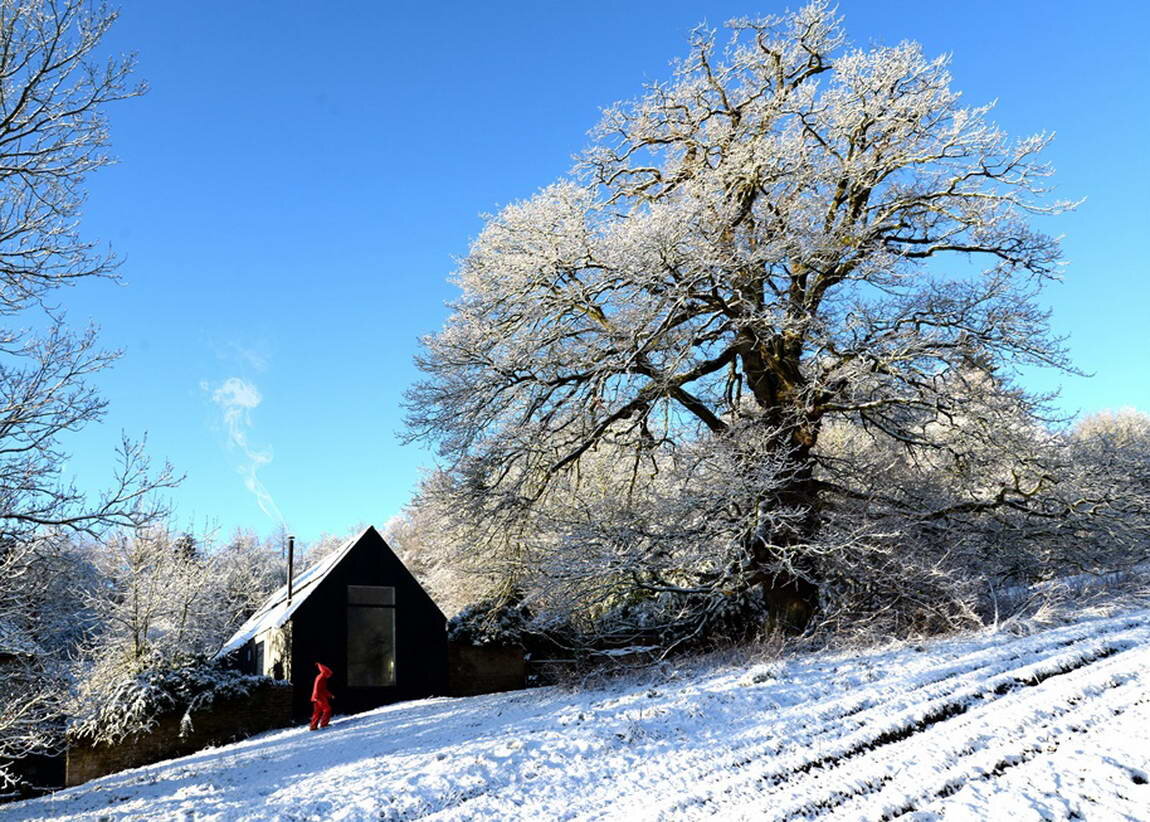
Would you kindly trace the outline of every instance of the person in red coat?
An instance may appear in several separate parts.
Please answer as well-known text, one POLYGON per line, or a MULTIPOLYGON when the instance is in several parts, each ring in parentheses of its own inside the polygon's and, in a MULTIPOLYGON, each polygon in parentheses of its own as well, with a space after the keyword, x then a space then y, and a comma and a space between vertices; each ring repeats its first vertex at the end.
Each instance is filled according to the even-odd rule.
POLYGON ((318 661, 316 665, 319 672, 315 678, 311 700, 314 706, 310 726, 313 731, 328 725, 332 711, 330 703, 333 698, 326 681, 332 676, 332 670, 318 661))

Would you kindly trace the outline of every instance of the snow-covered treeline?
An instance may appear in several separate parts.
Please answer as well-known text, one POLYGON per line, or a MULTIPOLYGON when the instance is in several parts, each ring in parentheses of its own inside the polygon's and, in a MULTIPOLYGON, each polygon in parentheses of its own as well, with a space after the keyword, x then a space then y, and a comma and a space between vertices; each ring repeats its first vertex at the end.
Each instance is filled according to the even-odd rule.
POLYGON ((98 540, 58 535, 12 546, 0 554, 0 571, 5 581, 0 601, 0 789, 12 788, 13 764, 28 755, 61 751, 66 726, 75 737, 96 741, 112 741, 150 728, 159 713, 185 707, 178 700, 195 698, 212 668, 208 662, 224 641, 270 591, 282 583, 285 570, 278 546, 242 532, 220 546, 157 525, 134 532, 113 532, 98 540))

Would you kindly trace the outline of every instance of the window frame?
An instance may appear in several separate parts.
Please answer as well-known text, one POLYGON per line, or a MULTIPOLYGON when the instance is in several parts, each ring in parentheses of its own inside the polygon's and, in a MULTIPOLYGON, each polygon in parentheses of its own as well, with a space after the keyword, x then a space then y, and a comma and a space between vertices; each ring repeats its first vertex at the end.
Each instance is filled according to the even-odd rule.
MULTIPOLYGON (((347 688, 386 688, 395 687, 398 683, 398 619, 395 586, 346 585, 345 624, 347 628, 346 644, 347 658, 347 688), (390 611, 390 654, 382 654, 383 669, 380 673, 383 681, 375 684, 353 684, 353 649, 352 629, 353 611, 390 611)), ((367 668, 365 663, 360 662, 360 669, 367 668)))

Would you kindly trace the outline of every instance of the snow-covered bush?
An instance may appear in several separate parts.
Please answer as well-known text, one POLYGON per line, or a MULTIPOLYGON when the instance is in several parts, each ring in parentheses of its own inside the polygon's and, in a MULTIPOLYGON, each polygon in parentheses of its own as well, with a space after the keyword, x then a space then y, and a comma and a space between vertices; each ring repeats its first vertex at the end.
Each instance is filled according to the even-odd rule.
POLYGON ((184 728, 191 720, 191 715, 220 699, 231 699, 247 695, 258 685, 271 681, 266 677, 243 674, 203 658, 186 658, 173 667, 170 660, 161 665, 146 666, 137 671, 98 671, 82 685, 81 691, 72 707, 74 712, 68 730, 70 738, 87 742, 112 744, 129 737, 145 734, 154 729, 161 717, 181 712, 184 728))
POLYGON ((995 591, 992 607, 986 618, 1001 630, 1020 635, 1027 635, 1056 624, 1062 624, 1089 616, 1109 616, 1119 613, 1150 607, 1150 565, 1138 568, 1101 574, 1078 574, 1027 585, 1013 585, 995 591))
POLYGON ((705 590, 697 592, 664 591, 653 594, 643 591, 630 601, 600 615, 588 629, 586 639, 591 647, 617 647, 639 645, 657 646, 665 650, 695 648, 717 642, 750 640, 765 632, 770 622, 770 613, 762 590, 754 588, 741 590, 705 590))
POLYGON ((490 598, 464 608, 448 621, 448 637, 450 641, 476 646, 525 647, 532 642, 532 612, 517 598, 490 598))
POLYGON ((151 730, 160 716, 179 709, 187 713, 216 698, 245 692, 256 680, 242 677, 208 662, 242 620, 278 578, 267 547, 241 533, 218 552, 209 542, 157 526, 137 531, 113 534, 94 549, 96 562, 104 574, 103 585, 89 594, 89 604, 98 617, 73 667, 76 685, 68 707, 74 736, 96 742, 106 742, 151 730))

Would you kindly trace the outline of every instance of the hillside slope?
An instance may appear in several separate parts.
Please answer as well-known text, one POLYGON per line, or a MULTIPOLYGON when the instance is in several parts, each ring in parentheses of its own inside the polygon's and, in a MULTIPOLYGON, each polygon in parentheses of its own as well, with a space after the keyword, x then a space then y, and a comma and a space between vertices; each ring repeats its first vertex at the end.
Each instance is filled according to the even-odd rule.
POLYGON ((859 653, 798 655, 779 660, 736 665, 711 662, 615 682, 578 693, 552 688, 463 699, 430 699, 337 719, 327 731, 291 729, 109 777, 40 799, 0 808, 3 820, 280 820, 741 819, 1148 819, 1150 807, 1150 610, 1099 618, 1022 637, 993 633, 859 653))

